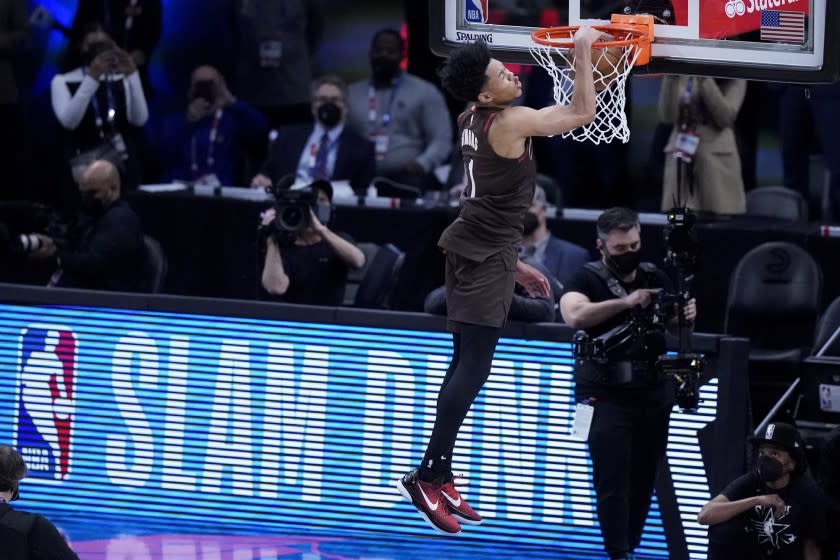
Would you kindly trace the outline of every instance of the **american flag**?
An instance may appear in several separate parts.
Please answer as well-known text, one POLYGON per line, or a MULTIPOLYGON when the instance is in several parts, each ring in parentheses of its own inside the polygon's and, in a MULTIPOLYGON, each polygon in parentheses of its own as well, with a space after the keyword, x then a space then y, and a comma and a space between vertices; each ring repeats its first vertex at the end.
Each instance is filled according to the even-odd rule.
POLYGON ((765 41, 783 41, 789 43, 805 43, 805 14, 801 12, 796 12, 772 10, 763 10, 760 14, 760 40, 765 41))

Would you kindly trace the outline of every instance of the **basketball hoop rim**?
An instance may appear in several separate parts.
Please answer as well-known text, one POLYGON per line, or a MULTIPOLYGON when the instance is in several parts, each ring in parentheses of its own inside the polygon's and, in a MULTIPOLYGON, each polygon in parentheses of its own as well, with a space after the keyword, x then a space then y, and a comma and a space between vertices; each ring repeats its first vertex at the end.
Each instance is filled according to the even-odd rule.
MULTIPOLYGON (((651 42, 651 36, 637 27, 617 24, 609 24, 605 25, 594 25, 593 28, 609 34, 616 32, 626 33, 634 36, 629 38, 610 41, 600 41, 593 43, 592 48, 599 49, 618 48, 631 46, 648 47, 651 42)), ((560 26, 540 28, 531 33, 531 37, 534 42, 542 46, 561 48, 574 48, 574 39, 552 39, 547 36, 553 33, 564 33, 571 38, 581 26, 575 25, 573 26, 560 26)))

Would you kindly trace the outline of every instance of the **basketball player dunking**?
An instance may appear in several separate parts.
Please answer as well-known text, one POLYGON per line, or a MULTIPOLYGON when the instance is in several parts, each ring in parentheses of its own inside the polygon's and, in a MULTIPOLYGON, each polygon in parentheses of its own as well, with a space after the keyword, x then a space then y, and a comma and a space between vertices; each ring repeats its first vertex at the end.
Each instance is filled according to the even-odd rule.
POLYGON ((453 357, 439 392, 435 425, 421 465, 398 481, 398 488, 432 527, 446 534, 460 533, 460 523, 479 525, 482 519, 456 491, 451 470, 452 453, 461 424, 490 373, 492 358, 511 302, 515 282, 520 284, 532 295, 549 296, 548 280, 532 267, 518 261, 516 246, 521 242, 524 215, 531 204, 535 188, 536 172, 530 136, 550 136, 566 132, 593 121, 595 113, 595 94, 591 61, 591 45, 602 38, 601 32, 582 26, 575 36, 575 84, 570 105, 557 105, 538 110, 511 104, 523 93, 519 79, 493 58, 484 42, 465 44, 454 51, 440 72, 443 86, 457 98, 475 104, 458 118, 460 144, 467 181, 461 214, 443 233, 438 243, 446 255, 446 292, 448 328, 453 334, 453 357))

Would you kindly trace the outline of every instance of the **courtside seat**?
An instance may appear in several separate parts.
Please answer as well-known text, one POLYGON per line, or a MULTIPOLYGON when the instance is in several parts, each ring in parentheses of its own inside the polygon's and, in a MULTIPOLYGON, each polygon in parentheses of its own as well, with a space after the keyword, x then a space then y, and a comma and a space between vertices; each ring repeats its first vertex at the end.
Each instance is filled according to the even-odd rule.
MULTIPOLYGON (((840 297, 838 297, 827 308, 820 318, 817 324, 816 331, 812 353, 815 354, 830 340, 834 333, 840 326, 840 297)), ((827 356, 840 357, 840 336, 838 336, 826 350, 823 355, 827 356)))
POLYGON ((775 218, 787 221, 807 221, 808 217, 807 203, 804 197, 796 191, 782 186, 770 186, 753 189, 746 194, 746 213, 750 215, 775 218))
POLYGON ((365 257, 365 263, 363 267, 357 270, 351 269, 348 273, 347 283, 343 305, 353 306, 354 304, 359 287, 365 275, 370 268, 376 254, 380 250, 380 245, 376 243, 366 242, 356 243, 357 247, 361 250, 365 257))
POLYGON ((147 291, 150 293, 159 293, 163 286, 166 276, 168 268, 168 262, 165 254, 159 242, 150 236, 144 234, 144 245, 146 253, 148 266, 148 278, 147 291))
POLYGON ((750 359, 754 361, 799 361, 812 343, 821 298, 822 280, 821 270, 811 255, 796 245, 785 242, 769 242, 754 248, 740 259, 731 277, 727 302, 724 330, 726 334, 749 337, 751 345, 750 359))
POLYGON ((389 297, 395 285, 404 260, 404 253, 390 243, 382 246, 376 253, 362 279, 355 297, 354 306, 366 308, 387 308, 389 297))

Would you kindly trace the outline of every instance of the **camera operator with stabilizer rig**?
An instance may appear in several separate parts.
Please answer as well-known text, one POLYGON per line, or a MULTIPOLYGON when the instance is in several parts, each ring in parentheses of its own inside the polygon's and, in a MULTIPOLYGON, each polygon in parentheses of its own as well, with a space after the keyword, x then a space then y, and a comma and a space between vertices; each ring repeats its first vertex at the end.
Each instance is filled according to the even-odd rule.
MULTIPOLYGON (((640 262, 640 226, 637 213, 625 208, 612 208, 602 212, 597 221, 597 247, 603 259, 585 265, 568 283, 560 302, 562 317, 567 324, 583 330, 576 335, 575 397, 578 402, 574 430, 576 436, 587 440, 592 462, 599 520, 606 550, 610 558, 631 558, 634 549, 639 545, 650 503, 658 467, 665 453, 670 415, 674 400, 674 385, 668 378, 676 379, 675 368, 660 369, 665 347, 665 329, 681 326, 687 334, 696 316, 695 301, 684 291, 676 293, 672 282, 664 272, 653 264, 640 262)), ((689 365, 696 366, 685 378, 694 383, 678 384, 677 390, 694 394, 694 402, 684 402, 696 406, 696 382, 701 362, 688 360, 689 365)), ((692 401, 683 394, 682 400, 692 401)))
POLYGON ((260 243, 265 243, 266 251, 261 279, 262 287, 271 295, 289 303, 338 306, 343 302, 349 267, 360 269, 365 265, 365 256, 346 234, 333 232, 329 227, 333 209, 332 204, 333 188, 327 180, 317 180, 305 189, 288 190, 295 179, 293 175, 289 175, 278 182, 271 190, 275 198, 275 205, 261 215, 260 243))

